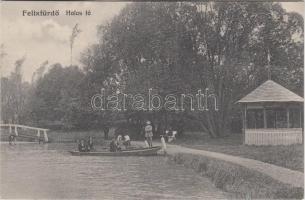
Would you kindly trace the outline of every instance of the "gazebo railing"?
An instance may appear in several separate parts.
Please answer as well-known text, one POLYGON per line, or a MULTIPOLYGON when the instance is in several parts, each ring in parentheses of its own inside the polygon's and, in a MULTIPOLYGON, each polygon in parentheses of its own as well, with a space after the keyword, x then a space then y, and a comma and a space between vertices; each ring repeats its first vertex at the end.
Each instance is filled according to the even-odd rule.
POLYGON ((271 128, 266 129, 262 128, 263 129, 245 129, 245 144, 252 145, 285 145, 298 144, 302 144, 303 138, 303 132, 302 128, 285 128, 269 129, 271 128))

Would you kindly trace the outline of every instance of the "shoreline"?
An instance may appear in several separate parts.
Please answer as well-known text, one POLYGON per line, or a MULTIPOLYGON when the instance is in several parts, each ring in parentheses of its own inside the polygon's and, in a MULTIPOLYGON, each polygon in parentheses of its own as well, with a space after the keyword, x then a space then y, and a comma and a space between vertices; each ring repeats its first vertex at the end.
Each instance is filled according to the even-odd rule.
POLYGON ((193 169, 197 173, 201 176, 208 177, 211 181, 216 187, 224 192, 228 193, 237 199, 303 199, 303 193, 304 189, 301 187, 295 187, 278 181, 260 172, 255 171, 232 163, 217 159, 192 154, 184 153, 178 153, 173 155, 168 154, 170 161, 176 164, 183 165, 184 167, 193 169))
MULTIPOLYGON (((223 191, 231 194, 235 198, 281 199, 303 199, 304 195, 304 185, 303 180, 304 174, 301 172, 288 169, 256 160, 207 151, 193 149, 175 145, 167 144, 166 155, 171 162, 182 165, 187 168, 191 168, 192 169, 201 176, 208 177, 216 187, 223 191), (246 164, 242 162, 246 160, 246 164)), ((139 145, 144 144, 139 141, 134 141, 134 144, 139 145)), ((155 145, 160 145, 162 143, 154 142, 155 145)))

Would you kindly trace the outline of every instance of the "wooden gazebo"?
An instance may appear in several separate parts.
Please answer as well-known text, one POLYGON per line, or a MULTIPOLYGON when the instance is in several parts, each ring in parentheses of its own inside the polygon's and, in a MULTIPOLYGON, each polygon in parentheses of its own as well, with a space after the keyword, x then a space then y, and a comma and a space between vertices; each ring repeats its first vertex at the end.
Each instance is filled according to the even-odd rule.
POLYGON ((243 110, 243 123, 244 143, 251 145, 286 145, 302 143, 303 137, 303 98, 289 90, 271 80, 268 80, 237 102, 242 104, 243 110))

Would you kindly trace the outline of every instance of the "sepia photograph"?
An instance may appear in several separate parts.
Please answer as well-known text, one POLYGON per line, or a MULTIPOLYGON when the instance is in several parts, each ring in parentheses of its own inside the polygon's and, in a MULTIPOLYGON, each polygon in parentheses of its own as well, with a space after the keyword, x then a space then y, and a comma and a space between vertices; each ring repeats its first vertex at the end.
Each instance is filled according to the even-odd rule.
POLYGON ((146 200, 275 199, 304 199, 304 2, 246 1, 185 1, 159 2, 112 1, 1 1, 0 6, 0 70, 1 74, 0 141, 0 199, 55 199, 146 200))

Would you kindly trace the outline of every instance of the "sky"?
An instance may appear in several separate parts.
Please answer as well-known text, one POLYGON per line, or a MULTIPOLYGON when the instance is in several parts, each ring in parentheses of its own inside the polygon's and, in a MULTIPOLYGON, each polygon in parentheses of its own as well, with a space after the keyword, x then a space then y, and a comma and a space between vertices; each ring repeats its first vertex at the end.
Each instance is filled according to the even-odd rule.
MULTIPOLYGON (((25 56, 25 61, 22 69, 24 81, 30 81, 33 73, 43 62, 48 61, 50 66, 55 63, 60 63, 64 66, 70 65, 70 49, 69 38, 73 28, 78 22, 81 32, 75 40, 73 54, 73 64, 79 64, 80 53, 84 51, 91 44, 97 42, 96 31, 96 27, 109 21, 128 3, 126 2, 10 2, 0 2, 1 6, 1 16, 0 20, 1 30, 0 37, 1 43, 6 54, 1 61, 1 76, 8 76, 14 69, 14 65, 15 61, 25 56), (48 17, 44 16, 40 17, 36 16, 23 16, 23 10, 29 11, 34 10, 38 11, 42 10, 53 11, 59 10, 60 14, 59 16, 48 17), (66 10, 83 12, 83 16, 65 16, 66 10), (85 10, 91 10, 91 16, 84 16, 85 10)), ((297 12, 304 16, 304 2, 286 2, 281 3, 286 10, 290 12, 292 11, 297 12)))

